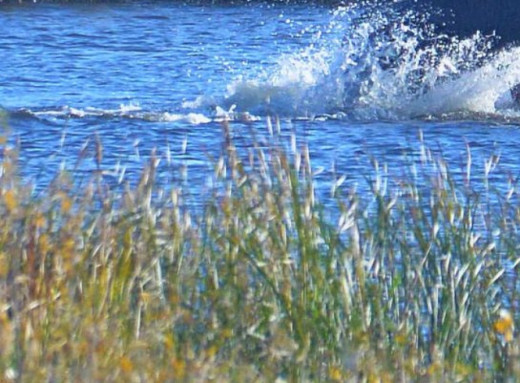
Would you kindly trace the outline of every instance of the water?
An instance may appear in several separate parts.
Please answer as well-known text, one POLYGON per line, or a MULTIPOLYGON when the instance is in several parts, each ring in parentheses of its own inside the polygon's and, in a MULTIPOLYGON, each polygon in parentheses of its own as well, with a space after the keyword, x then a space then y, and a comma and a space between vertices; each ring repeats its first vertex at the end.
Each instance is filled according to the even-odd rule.
POLYGON ((31 4, 17 5, 0 4, 0 105, 7 111, 12 140, 18 139, 23 177, 37 185, 45 185, 61 167, 86 176, 97 167, 93 157, 96 134, 104 145, 103 167, 116 183, 123 173, 128 179, 135 179, 155 147, 162 160, 160 181, 167 185, 181 165, 188 167, 187 177, 192 185, 202 186, 211 167, 207 161, 221 145, 221 120, 231 119, 234 134, 244 139, 251 128, 265 132, 267 116, 279 116, 283 132, 294 133, 310 145, 314 166, 347 175, 347 179, 358 183, 371 167, 370 155, 382 160, 398 173, 404 153, 418 151, 417 137, 421 130, 427 140, 456 165, 463 162, 467 143, 473 152, 473 161, 480 170, 489 154, 500 153, 503 174, 518 172, 516 141, 520 141, 520 110, 513 101, 509 89, 520 81, 520 48, 494 51, 494 38, 478 35, 465 39, 449 38, 431 27, 426 16, 412 11, 398 12, 386 7, 361 6, 336 8, 314 5, 273 5, 268 3, 224 6, 160 2, 70 5, 31 4))

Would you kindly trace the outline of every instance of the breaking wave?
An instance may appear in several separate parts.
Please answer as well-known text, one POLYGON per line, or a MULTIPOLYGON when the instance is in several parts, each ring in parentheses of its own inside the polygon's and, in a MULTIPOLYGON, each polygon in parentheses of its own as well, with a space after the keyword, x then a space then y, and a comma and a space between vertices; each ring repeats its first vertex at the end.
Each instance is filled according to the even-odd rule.
POLYGON ((291 119, 343 119, 360 121, 427 119, 497 119, 520 120, 520 103, 512 98, 511 88, 520 83, 520 47, 497 48, 498 36, 485 36, 478 33, 468 38, 461 38, 443 33, 431 20, 437 13, 432 9, 428 12, 399 8, 389 5, 359 3, 351 6, 341 7, 331 13, 330 22, 323 26, 311 26, 307 28, 315 35, 307 47, 278 57, 273 65, 255 68, 253 73, 243 73, 232 81, 219 94, 203 95, 194 100, 185 102, 174 110, 144 110, 138 105, 122 105, 118 108, 108 109, 92 107, 80 108, 65 106, 31 109, 19 109, 15 113, 49 121, 68 119, 97 118, 120 118, 159 122, 181 122, 196 125, 227 120, 250 122, 274 115, 291 119))
MULTIPOLYGON (((510 89, 520 82, 520 47, 499 51, 495 49, 498 37, 476 34, 468 38, 459 38, 442 33, 431 21, 430 13, 419 13, 415 10, 401 10, 380 4, 376 6, 358 5, 340 8, 333 12, 330 24, 316 32, 313 44, 300 51, 281 56, 274 67, 252 76, 243 75, 228 85, 226 96, 217 101, 211 100, 225 110, 232 108, 238 112, 259 115, 272 114, 295 118, 310 118, 322 116, 360 120, 446 118, 520 118, 520 109, 511 96, 510 89)), ((199 107, 209 103, 203 98, 184 106, 199 107)))

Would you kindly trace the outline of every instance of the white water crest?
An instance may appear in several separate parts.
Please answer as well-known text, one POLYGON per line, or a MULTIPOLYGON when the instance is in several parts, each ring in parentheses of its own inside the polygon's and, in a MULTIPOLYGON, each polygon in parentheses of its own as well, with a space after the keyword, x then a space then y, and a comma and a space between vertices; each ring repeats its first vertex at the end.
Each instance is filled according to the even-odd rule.
POLYGON ((361 120, 397 120, 421 118, 520 118, 520 109, 511 96, 510 88, 520 82, 520 47, 496 52, 494 48, 498 37, 478 34, 465 39, 444 34, 429 20, 430 15, 412 10, 398 10, 389 6, 371 6, 366 4, 340 8, 332 13, 330 24, 320 29, 316 34, 313 44, 302 50, 281 56, 273 67, 251 76, 244 75, 229 84, 225 98, 217 102, 225 109, 234 108, 238 111, 261 115, 273 114, 295 118, 323 116, 361 120))
POLYGON ((141 106, 134 104, 122 104, 119 108, 109 109, 97 108, 93 107, 79 108, 67 106, 42 108, 34 110, 25 108, 17 111, 21 115, 33 116, 46 121, 92 118, 117 118, 137 120, 152 122, 182 122, 192 125, 199 125, 208 124, 214 122, 231 121, 252 122, 261 120, 261 117, 253 115, 247 112, 237 112, 235 107, 225 110, 217 106, 209 115, 201 113, 191 112, 181 113, 166 111, 152 111, 143 109, 141 106))
POLYGON ((119 117, 133 116, 134 113, 142 111, 141 106, 134 104, 121 104, 119 108, 109 109, 105 109, 93 107, 79 108, 67 106, 41 108, 36 110, 26 109, 21 110, 29 115, 31 115, 42 118, 52 118, 63 119, 74 118, 97 117, 106 117, 121 116, 119 117))
POLYGON ((520 119, 520 105, 513 99, 511 88, 520 83, 520 48, 512 48, 501 52, 492 58, 482 66, 466 72, 457 77, 435 87, 429 92, 409 104, 409 112, 415 115, 438 115, 454 113, 479 114, 491 116, 520 119))

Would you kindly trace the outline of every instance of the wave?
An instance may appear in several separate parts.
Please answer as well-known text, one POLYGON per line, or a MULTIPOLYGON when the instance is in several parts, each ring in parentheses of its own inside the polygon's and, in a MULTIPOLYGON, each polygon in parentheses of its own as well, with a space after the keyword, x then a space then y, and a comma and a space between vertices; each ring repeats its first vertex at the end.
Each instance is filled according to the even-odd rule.
POLYGON ((47 123, 57 123, 64 121, 78 119, 112 119, 116 118, 152 122, 181 122, 194 125, 208 124, 214 122, 231 121, 252 122, 261 120, 261 116, 256 116, 246 112, 237 112, 234 107, 227 110, 217 107, 210 113, 184 112, 158 111, 144 110, 140 106, 133 104, 127 104, 115 109, 107 109, 91 107, 81 108, 66 106, 35 108, 24 108, 7 111, 12 118, 34 118, 47 123))
POLYGON ((403 10, 387 5, 355 5, 338 8, 332 13, 330 24, 318 30, 311 46, 293 53, 281 56, 273 68, 254 75, 243 75, 229 84, 224 97, 204 97, 183 106, 194 109, 219 106, 225 110, 232 108, 238 112, 261 116, 274 115, 296 118, 311 118, 322 116, 360 120, 393 120, 433 118, 505 118, 520 119, 520 105, 513 99, 510 89, 520 82, 520 48, 514 47, 498 51, 497 37, 478 34, 464 38, 444 34, 431 20, 436 11, 419 13, 415 10, 403 10))
POLYGON ((10 111, 10 115, 21 117, 32 117, 40 119, 51 120, 78 119, 92 117, 104 117, 108 118, 117 117, 127 117, 132 118, 134 114, 141 111, 141 109, 138 105, 130 104, 126 105, 122 104, 117 109, 105 109, 93 107, 79 108, 67 106, 57 106, 34 108, 21 108, 15 111, 10 111))
POLYGON ((194 100, 185 102, 174 110, 144 110, 138 105, 130 104, 112 108, 59 106, 34 109, 19 109, 14 113, 57 123, 65 119, 106 118, 120 118, 154 122, 180 122, 193 125, 205 124, 227 120, 253 122, 272 116, 293 119, 338 119, 362 121, 426 119, 493 119, 520 121, 520 103, 514 99, 511 89, 520 83, 520 47, 499 48, 496 36, 485 36, 478 33, 464 38, 445 34, 431 20, 439 20, 438 12, 432 9, 428 12, 400 8, 386 4, 358 3, 332 10, 330 20, 326 25, 308 27, 315 34, 312 43, 307 47, 279 57, 274 65, 254 68, 252 73, 244 73, 232 81, 218 94, 203 95, 194 100))

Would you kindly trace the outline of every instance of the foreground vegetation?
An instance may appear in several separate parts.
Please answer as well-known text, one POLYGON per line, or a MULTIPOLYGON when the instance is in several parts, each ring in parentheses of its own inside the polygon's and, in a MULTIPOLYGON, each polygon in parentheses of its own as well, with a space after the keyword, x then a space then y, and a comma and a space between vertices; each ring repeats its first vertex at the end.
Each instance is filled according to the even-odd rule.
MULTIPOLYGON (((319 201, 308 148, 292 148, 275 136, 266 147, 257 145, 248 150, 237 150, 229 125, 224 125, 222 157, 214 161, 214 187, 197 207, 186 203, 182 184, 168 186, 168 192, 160 191, 154 179, 158 161, 152 157, 136 187, 110 189, 99 172, 94 174, 88 187, 79 192, 66 175, 61 173, 42 196, 34 197, 18 178, 16 150, 4 148, 0 188, 0 381, 188 381, 320 381, 333 382, 501 380, 520 376, 519 343, 514 332, 514 308, 518 307, 517 283, 519 206, 516 184, 503 179, 504 191, 494 191, 490 179, 499 159, 495 156, 487 161, 483 175, 473 175, 470 155, 464 173, 454 178, 443 158, 436 158, 422 145, 420 158, 411 159, 401 178, 388 183, 374 160, 374 174, 367 175, 368 195, 345 190, 342 176, 331 181, 331 197, 325 205, 319 201)), ((97 161, 101 163, 101 147, 97 149, 97 161)))

